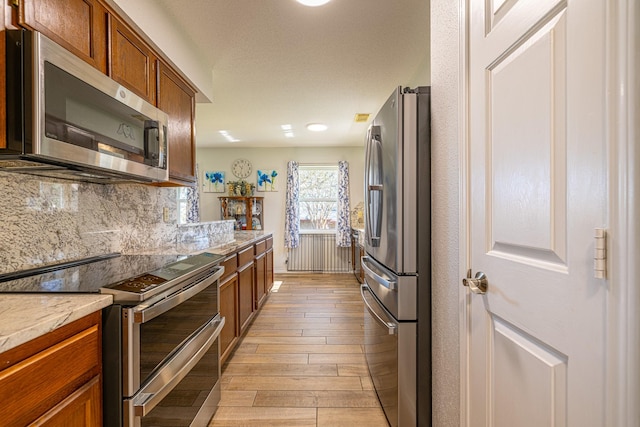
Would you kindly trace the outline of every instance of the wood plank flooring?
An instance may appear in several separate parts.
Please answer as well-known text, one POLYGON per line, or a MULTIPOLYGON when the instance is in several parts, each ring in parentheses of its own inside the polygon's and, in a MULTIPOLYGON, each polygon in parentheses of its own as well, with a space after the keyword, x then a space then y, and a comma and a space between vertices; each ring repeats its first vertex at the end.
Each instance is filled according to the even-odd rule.
POLYGON ((330 427, 350 426, 388 427, 387 423, 374 391, 363 353, 363 306, 360 298, 359 285, 352 274, 276 274, 276 285, 256 318, 223 369, 221 382, 222 396, 219 408, 209 426, 307 426, 330 427))

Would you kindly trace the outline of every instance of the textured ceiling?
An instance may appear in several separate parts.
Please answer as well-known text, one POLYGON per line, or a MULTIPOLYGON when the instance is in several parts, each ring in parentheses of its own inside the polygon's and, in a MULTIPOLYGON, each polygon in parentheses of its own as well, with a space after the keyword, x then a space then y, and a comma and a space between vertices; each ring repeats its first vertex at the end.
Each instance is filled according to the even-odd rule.
POLYGON ((198 104, 196 114, 197 147, 353 146, 362 145, 368 123, 354 123, 355 113, 375 113, 397 85, 429 84, 429 0, 333 0, 325 6, 312 8, 303 6, 292 0, 158 0, 177 25, 184 30, 211 69, 213 81, 213 103, 198 104), (326 132, 312 133, 304 128, 309 122, 322 122, 330 126, 326 132), (284 124, 291 124, 295 137, 286 139, 280 127, 284 124), (220 133, 223 129, 240 141, 228 142, 220 133))

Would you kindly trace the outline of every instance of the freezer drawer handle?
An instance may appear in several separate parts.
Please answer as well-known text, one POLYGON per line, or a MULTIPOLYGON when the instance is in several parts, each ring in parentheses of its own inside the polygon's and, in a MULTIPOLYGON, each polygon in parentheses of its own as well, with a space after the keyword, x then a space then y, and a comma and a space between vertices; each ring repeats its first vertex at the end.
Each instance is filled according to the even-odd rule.
POLYGON ((363 284, 360 288, 362 299, 367 309, 372 316, 384 327, 388 329, 388 335, 397 335, 397 325, 391 322, 388 322, 381 318, 373 309, 367 301, 365 295, 365 291, 370 292, 367 285, 363 284))
POLYGON ((377 282, 383 286, 391 290, 396 291, 397 289, 397 282, 393 280, 388 280, 382 277, 372 270, 367 266, 367 261, 371 258, 366 256, 362 258, 362 267, 365 272, 365 274, 373 278, 377 282))

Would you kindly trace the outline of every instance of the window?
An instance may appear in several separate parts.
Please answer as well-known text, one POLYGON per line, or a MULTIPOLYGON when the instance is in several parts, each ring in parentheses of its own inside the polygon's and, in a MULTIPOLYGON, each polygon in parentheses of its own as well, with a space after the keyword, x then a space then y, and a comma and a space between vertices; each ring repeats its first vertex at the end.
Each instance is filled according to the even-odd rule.
POLYGON ((188 187, 179 187, 177 193, 177 202, 178 220, 178 224, 187 224, 188 198, 188 187))
POLYGON ((338 166, 311 166, 299 165, 299 200, 300 222, 300 231, 311 230, 335 230, 337 219, 338 177, 338 166))

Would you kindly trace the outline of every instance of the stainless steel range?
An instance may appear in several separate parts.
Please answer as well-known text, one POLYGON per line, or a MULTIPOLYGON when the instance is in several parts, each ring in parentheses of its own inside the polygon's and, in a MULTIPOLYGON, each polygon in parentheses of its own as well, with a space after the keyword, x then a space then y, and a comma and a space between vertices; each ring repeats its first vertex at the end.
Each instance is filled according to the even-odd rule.
POLYGON ((114 305, 103 309, 103 378, 104 426, 206 426, 215 412, 220 396, 219 335, 225 321, 219 314, 218 281, 225 268, 217 264, 225 257, 208 253, 193 256, 161 255, 143 255, 135 256, 114 254, 8 274, 0 275, 0 292, 32 292, 101 293, 113 295, 114 305))

